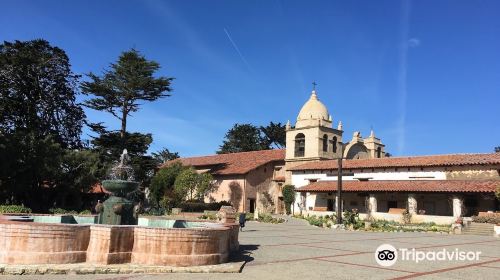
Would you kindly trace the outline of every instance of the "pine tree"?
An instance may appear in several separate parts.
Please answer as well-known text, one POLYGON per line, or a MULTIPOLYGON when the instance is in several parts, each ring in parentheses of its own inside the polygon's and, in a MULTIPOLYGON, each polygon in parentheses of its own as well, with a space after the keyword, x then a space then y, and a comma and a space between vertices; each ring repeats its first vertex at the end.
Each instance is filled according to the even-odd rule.
POLYGON ((91 81, 82 83, 81 89, 84 94, 91 95, 94 97, 84 102, 85 106, 95 110, 106 111, 121 121, 120 136, 125 137, 127 122, 127 118, 130 114, 139 110, 141 101, 154 101, 162 97, 171 96, 168 92, 172 92, 171 83, 174 78, 170 77, 157 77, 152 76, 161 68, 157 62, 148 60, 134 49, 122 53, 119 57, 117 62, 111 64, 110 69, 104 71, 104 75, 100 77, 92 73, 87 74, 91 81))

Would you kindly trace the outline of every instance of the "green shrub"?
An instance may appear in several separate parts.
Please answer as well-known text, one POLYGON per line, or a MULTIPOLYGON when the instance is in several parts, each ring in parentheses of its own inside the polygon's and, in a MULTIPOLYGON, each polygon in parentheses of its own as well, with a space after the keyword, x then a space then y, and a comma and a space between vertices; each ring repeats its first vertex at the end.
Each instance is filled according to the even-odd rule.
POLYGON ((168 214, 167 209, 160 207, 150 207, 152 208, 145 209, 142 213, 143 215, 148 216, 162 216, 168 214))
POLYGON ((300 218, 304 219, 308 221, 310 225, 321 227, 326 224, 327 227, 329 227, 336 222, 336 216, 334 213, 333 215, 317 216, 313 215, 304 217, 305 216, 301 216, 297 217, 300 218))
POLYGON ((478 223, 487 223, 496 224, 500 224, 500 214, 496 214, 492 213, 493 214, 488 214, 480 216, 474 216, 472 217, 472 221, 478 223))
POLYGON ((245 214, 245 221, 253 221, 254 219, 254 213, 246 212, 247 213, 237 212, 235 214, 236 223, 240 222, 239 221, 239 218, 241 214, 245 214))
POLYGON ((80 212, 79 215, 91 215, 92 214, 90 210, 84 210, 80 212))
POLYGON ((447 225, 436 225, 434 222, 426 223, 404 224, 393 221, 377 220, 372 222, 371 227, 371 231, 392 231, 415 232, 426 232, 430 231, 435 232, 449 232, 451 226, 447 225))
POLYGON ((206 210, 214 211, 218 211, 222 206, 231 206, 230 202, 224 201, 211 203, 197 202, 193 202, 189 201, 187 202, 183 202, 179 204, 179 208, 181 208, 183 212, 203 212, 206 210))
POLYGON ((295 189, 293 185, 285 185, 282 190, 283 200, 285 204, 286 213, 289 214, 291 213, 291 206, 295 200, 295 189))
MULTIPOLYGON (((254 220, 254 213, 247 212, 246 214, 245 212, 245 220, 254 220)), ((237 216, 236 214, 236 217, 239 217, 239 212, 237 216)))
POLYGON ((281 218, 276 218, 272 217, 272 215, 265 213, 260 213, 259 216, 258 220, 259 222, 268 223, 272 223, 274 224, 281 223, 285 222, 285 220, 281 218))
POLYGON ((49 211, 49 213, 57 215, 69 214, 73 214, 74 215, 78 214, 78 212, 73 210, 68 210, 60 208, 51 208, 47 211, 49 211))
POLYGON ((210 220, 217 220, 217 215, 212 213, 205 213, 199 217, 199 219, 210 220))
POLYGON ((343 219, 343 224, 347 227, 351 226, 355 229, 358 229, 364 226, 364 222, 359 219, 359 214, 357 210, 355 209, 352 210, 354 211, 345 211, 343 214, 344 218, 343 219))
POLYGON ((402 214, 402 219, 403 223, 408 224, 412 223, 411 222, 412 217, 412 213, 410 213, 408 209, 405 209, 402 214))
POLYGON ((7 213, 31 213, 32 211, 30 208, 26 207, 23 205, 0 205, 0 214, 7 213))

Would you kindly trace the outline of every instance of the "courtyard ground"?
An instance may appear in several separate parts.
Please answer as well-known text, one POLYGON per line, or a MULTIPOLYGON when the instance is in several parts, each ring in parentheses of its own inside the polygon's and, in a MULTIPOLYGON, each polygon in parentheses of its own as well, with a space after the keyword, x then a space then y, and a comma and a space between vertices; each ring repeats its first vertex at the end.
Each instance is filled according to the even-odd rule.
POLYGON ((447 235, 432 233, 382 233, 341 231, 318 228, 309 225, 303 220, 292 219, 283 224, 266 224, 254 222, 248 222, 244 232, 240 234, 240 242, 243 255, 239 257, 247 261, 241 273, 237 274, 177 274, 143 275, 66 275, 0 276, 0 280, 7 279, 111 279, 115 280, 156 279, 251 279, 255 280, 274 279, 409 279, 500 279, 500 239, 487 236, 459 235, 447 235), (396 264, 390 267, 384 267, 377 264, 374 254, 376 248, 382 244, 390 244, 397 248, 414 248, 425 251, 438 251, 444 248, 450 251, 460 250, 465 251, 481 251, 479 261, 423 261, 419 263, 399 260, 396 264))

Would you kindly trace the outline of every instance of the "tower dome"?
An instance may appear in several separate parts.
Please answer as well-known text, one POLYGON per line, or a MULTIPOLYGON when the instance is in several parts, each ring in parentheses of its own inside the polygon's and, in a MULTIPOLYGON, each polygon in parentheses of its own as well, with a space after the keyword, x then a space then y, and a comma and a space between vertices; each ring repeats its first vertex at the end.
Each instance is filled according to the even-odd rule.
POLYGON ((332 120, 325 105, 321 102, 320 102, 318 98, 315 90, 313 90, 311 95, 308 101, 304 104, 299 113, 297 120, 296 127, 302 127, 314 125, 319 125, 331 127, 332 120))

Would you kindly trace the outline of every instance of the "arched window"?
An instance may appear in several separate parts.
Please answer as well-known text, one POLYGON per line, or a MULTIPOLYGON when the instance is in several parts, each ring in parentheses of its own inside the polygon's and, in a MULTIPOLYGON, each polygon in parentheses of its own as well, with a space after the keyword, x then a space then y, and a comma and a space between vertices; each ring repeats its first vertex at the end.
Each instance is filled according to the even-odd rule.
POLYGON ((323 140, 323 152, 327 152, 328 150, 328 136, 325 134, 324 133, 323 140))
POLYGON ((305 153, 305 135, 301 133, 300 133, 296 135, 295 140, 295 157, 304 157, 305 153))
POLYGON ((377 150, 377 158, 381 158, 381 147, 378 147, 377 150))
POLYGON ((335 135, 332 140, 332 147, 333 153, 336 153, 337 151, 337 138, 335 135))

